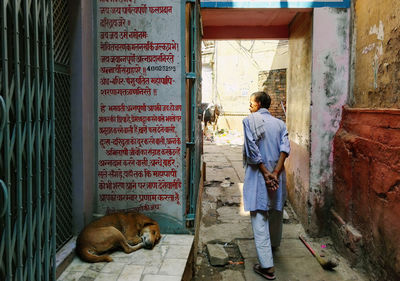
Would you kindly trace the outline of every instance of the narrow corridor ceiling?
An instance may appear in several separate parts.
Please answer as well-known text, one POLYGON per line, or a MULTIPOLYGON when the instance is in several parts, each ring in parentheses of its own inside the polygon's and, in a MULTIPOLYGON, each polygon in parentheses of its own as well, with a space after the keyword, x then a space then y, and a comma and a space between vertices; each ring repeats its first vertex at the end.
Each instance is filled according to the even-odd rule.
POLYGON ((289 24, 299 12, 311 12, 312 8, 303 8, 299 9, 291 8, 269 8, 265 9, 233 8, 201 8, 201 14, 203 29, 203 39, 208 40, 252 39, 288 39, 289 35, 289 24))

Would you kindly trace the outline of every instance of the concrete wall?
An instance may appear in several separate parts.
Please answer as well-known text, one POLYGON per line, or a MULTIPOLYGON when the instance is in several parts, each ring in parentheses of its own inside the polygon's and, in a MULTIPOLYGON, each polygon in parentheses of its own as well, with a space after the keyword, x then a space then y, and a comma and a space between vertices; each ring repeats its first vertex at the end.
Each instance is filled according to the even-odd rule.
POLYGON ((71 65, 71 112, 72 160, 72 183, 73 217, 74 233, 78 233, 82 229, 85 224, 89 223, 92 219, 95 201, 95 152, 94 145, 95 141, 94 122, 94 75, 93 60, 94 56, 93 51, 93 12, 92 1, 73 0, 71 4, 71 65))
POLYGON ((338 129, 343 105, 347 102, 349 89, 350 59, 350 9, 319 8, 314 10, 313 25, 312 91, 311 128, 311 150, 310 173, 309 216, 307 229, 311 234, 320 235, 326 235, 329 231, 329 210, 331 206, 332 194, 333 140, 335 134, 338 129))
POLYGON ((400 41, 399 29, 400 25, 400 6, 397 0, 388 0, 382 1, 372 0, 366 5, 365 1, 355 1, 353 5, 354 11, 354 34, 352 51, 353 55, 352 98, 349 103, 352 108, 346 108, 342 116, 341 127, 335 137, 334 148, 334 196, 332 233, 336 245, 355 265, 364 263, 370 270, 372 280, 400 280, 400 223, 399 219, 400 209, 400 145, 399 141, 400 137, 399 61, 400 41))
POLYGON ((349 32, 350 28, 350 14, 348 9, 319 8, 313 10, 313 15, 307 14, 299 14, 292 23, 290 29, 290 66, 288 72, 288 86, 287 123, 292 147, 292 151, 287 163, 288 185, 289 198, 308 233, 319 236, 329 234, 329 211, 332 201, 333 138, 339 126, 342 107, 346 102, 348 97, 350 52, 349 32))
POLYGON ((312 27, 312 13, 304 13, 297 16, 290 26, 289 51, 289 66, 287 72, 287 126, 291 143, 291 153, 286 162, 286 168, 288 183, 288 196, 291 203, 303 224, 307 225, 308 212, 306 207, 308 198, 309 182, 310 141, 310 119, 311 89, 311 65, 312 51, 311 47, 312 27))

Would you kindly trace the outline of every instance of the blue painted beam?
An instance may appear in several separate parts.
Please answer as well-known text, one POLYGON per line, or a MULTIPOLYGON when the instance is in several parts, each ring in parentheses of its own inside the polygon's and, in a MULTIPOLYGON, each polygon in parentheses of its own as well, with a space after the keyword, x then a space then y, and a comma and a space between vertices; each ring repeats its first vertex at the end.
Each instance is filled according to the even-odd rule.
POLYGON ((292 1, 288 0, 276 1, 263 1, 265 0, 245 1, 236 0, 228 1, 217 1, 201 0, 201 8, 318 8, 322 7, 343 8, 349 8, 351 0, 331 1, 292 1))

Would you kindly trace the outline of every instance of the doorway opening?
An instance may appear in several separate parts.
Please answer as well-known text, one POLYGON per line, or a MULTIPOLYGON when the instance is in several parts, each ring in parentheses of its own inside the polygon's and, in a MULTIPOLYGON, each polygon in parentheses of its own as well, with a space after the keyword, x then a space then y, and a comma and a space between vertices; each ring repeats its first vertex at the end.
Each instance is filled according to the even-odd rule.
POLYGON ((203 32, 202 51, 202 103, 214 103, 221 106, 221 112, 218 118, 216 129, 210 134, 206 127, 204 140, 221 144, 243 145, 242 119, 249 114, 249 95, 255 91, 266 90, 273 99, 271 105, 272 115, 285 121, 288 129, 291 147, 291 151, 285 165, 287 178, 287 198, 305 226, 311 209, 306 209, 310 185, 311 139, 311 100, 313 45, 313 9, 202 9, 203 32))

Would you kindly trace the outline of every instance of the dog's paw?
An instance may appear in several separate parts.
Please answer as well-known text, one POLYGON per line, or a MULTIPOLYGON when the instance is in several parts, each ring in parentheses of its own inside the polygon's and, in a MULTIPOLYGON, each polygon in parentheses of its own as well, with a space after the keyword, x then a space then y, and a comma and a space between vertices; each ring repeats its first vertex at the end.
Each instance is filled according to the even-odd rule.
POLYGON ((105 258, 105 262, 113 262, 113 258, 109 257, 111 256, 106 256, 105 258))

